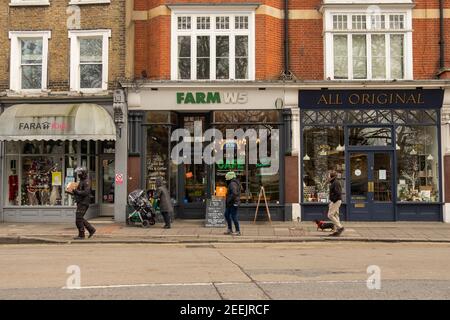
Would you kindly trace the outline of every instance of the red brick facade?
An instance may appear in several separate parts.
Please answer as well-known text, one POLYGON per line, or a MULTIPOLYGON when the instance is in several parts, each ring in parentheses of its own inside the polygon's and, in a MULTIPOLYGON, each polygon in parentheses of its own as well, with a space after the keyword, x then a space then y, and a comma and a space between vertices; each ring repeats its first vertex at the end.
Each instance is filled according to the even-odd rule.
MULTIPOLYGON (((303 80, 324 80, 324 55, 323 22, 322 15, 319 11, 322 0, 289 0, 289 29, 290 69, 297 78, 303 80)), ((149 13, 146 18, 135 20, 135 55, 134 68, 136 77, 140 77, 144 69, 150 79, 170 79, 170 11, 154 16, 152 12, 156 9, 167 4, 189 4, 193 1, 182 0, 178 1, 148 0, 135 0, 134 11, 141 13, 149 13)), ((256 80, 278 80, 284 66, 283 49, 283 0, 262 0, 256 14, 256 80)), ((439 58, 439 1, 425 0, 416 0, 413 9, 413 74, 415 80, 436 79, 440 71, 439 58)), ((250 0, 197 0, 196 4, 208 4, 255 3, 250 0)), ((446 12, 444 24, 445 34, 445 42, 450 46, 450 17, 448 17, 449 2, 444 0, 446 12)), ((446 49, 444 68, 450 68, 450 50, 446 49)))

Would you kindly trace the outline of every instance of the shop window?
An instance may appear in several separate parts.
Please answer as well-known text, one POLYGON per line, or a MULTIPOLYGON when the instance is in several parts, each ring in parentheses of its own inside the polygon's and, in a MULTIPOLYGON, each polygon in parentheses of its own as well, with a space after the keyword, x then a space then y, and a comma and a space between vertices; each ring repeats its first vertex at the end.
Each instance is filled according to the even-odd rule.
POLYGON ((71 40, 71 59, 70 86, 72 91, 91 92, 102 91, 107 90, 108 84, 108 63, 109 41, 111 34, 110 30, 78 30, 76 31, 69 31, 69 37, 71 40))
POLYGON ((254 79, 254 32, 253 13, 249 12, 241 14, 219 14, 199 15, 193 14, 189 15, 176 13, 175 9, 172 32, 172 80, 250 80, 254 79))
POLYGON ((410 9, 398 10, 404 13, 381 12, 375 13, 359 12, 355 14, 347 13, 342 10, 331 11, 331 9, 326 9, 325 19, 326 33, 325 41, 326 49, 326 69, 327 78, 334 79, 362 80, 367 79, 412 79, 412 22, 410 9))
POLYGON ((254 122, 269 123, 276 124, 280 122, 280 113, 277 111, 270 111, 250 110, 245 111, 241 111, 237 112, 237 111, 232 112, 228 111, 214 111, 214 123, 250 123, 254 122))
POLYGON ((169 151, 170 127, 163 125, 154 125, 147 127, 146 132, 147 137, 146 146, 146 190, 156 190, 156 180, 161 179, 167 183, 169 182, 169 171, 166 169, 169 168, 169 161, 170 149, 169 151))
POLYGON ((10 85, 10 89, 16 91, 38 91, 45 90, 47 86, 48 45, 48 42, 51 34, 50 31, 32 31, 22 32, 14 31, 9 33, 11 41, 11 62, 10 85))
MULTIPOLYGON (((263 169, 272 167, 271 158, 280 155, 272 155, 271 137, 275 129, 279 129, 278 122, 279 116, 279 112, 263 111, 246 111, 224 112, 218 111, 214 113, 214 127, 222 132, 224 140, 219 143, 219 147, 223 149, 224 159, 215 164, 213 187, 213 193, 219 194, 226 185, 225 176, 227 172, 234 171, 241 184, 241 203, 257 203, 261 186, 264 186, 267 200, 272 203, 279 203, 280 199, 280 176, 279 171, 266 173, 263 169), (259 153, 256 164, 251 162, 249 156, 252 145, 247 137, 236 137, 233 139, 226 139, 227 133, 227 129, 242 129, 245 133, 252 129, 258 134, 260 129, 268 129, 267 158, 262 158, 259 153), (232 161, 225 158, 226 153, 230 148, 234 158, 232 161), (242 126, 233 125, 230 123, 242 123, 242 126)), ((257 148, 259 148, 259 141, 257 140, 257 148)))
POLYGON ((178 122, 177 114, 173 112, 161 111, 148 111, 145 116, 145 121, 148 125, 145 130, 146 140, 145 180, 146 186, 146 190, 150 192, 149 194, 156 189, 155 183, 158 178, 163 179, 170 193, 172 199, 177 199, 177 192, 178 166, 170 160, 171 148, 176 143, 170 141, 171 134, 173 129, 178 122))
POLYGON ((75 204, 71 195, 65 193, 64 186, 77 179, 74 169, 80 165, 85 166, 88 170, 92 188, 92 204, 96 199, 96 175, 97 171, 96 164, 96 143, 92 141, 84 141, 80 142, 72 141, 25 141, 23 142, 6 142, 6 173, 5 204, 12 206, 71 206, 75 204))
POLYGON ((396 148, 397 150, 397 196, 399 201, 439 202, 439 165, 437 128, 434 126, 398 126, 396 130, 397 142, 396 148))
POLYGON ((338 180, 341 184, 343 192, 342 198, 345 202, 345 167, 344 144, 344 132, 343 127, 304 127, 303 132, 303 202, 329 202, 329 191, 328 174, 330 170, 336 171, 338 180))
POLYGON ((349 145, 354 146, 388 146, 392 145, 392 132, 391 127, 349 127, 348 131, 349 133, 349 145))

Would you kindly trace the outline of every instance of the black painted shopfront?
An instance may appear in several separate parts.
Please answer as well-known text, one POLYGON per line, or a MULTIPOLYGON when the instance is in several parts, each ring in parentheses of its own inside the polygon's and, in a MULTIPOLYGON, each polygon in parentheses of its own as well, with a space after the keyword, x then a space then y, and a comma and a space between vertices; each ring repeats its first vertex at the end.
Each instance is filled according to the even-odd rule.
MULTIPOLYGON (((269 139, 274 130, 279 130, 280 138, 278 158, 283 159, 285 147, 285 137, 283 116, 280 110, 229 110, 203 112, 193 111, 180 112, 170 111, 159 111, 129 112, 129 152, 130 156, 140 157, 140 188, 147 190, 150 196, 155 187, 156 179, 161 178, 166 182, 175 208, 175 217, 183 219, 205 219, 207 199, 222 192, 222 188, 226 186, 225 175, 228 171, 234 171, 241 183, 241 194, 240 219, 245 220, 253 220, 260 186, 264 185, 273 220, 285 220, 284 195, 284 164, 281 160, 277 174, 269 175, 262 174, 262 169, 268 166, 264 159, 259 158, 256 164, 250 163, 248 153, 248 138, 236 137, 230 141, 226 138, 226 130, 231 129, 253 130, 266 129, 269 133, 269 139), (208 145, 211 141, 203 141, 201 137, 196 137, 194 123, 201 123, 201 134, 208 129, 213 128, 222 132, 224 138, 223 145, 225 154, 227 148, 233 148, 237 154, 240 149, 246 154, 241 160, 236 156, 235 161, 218 163, 211 165, 204 163, 196 164, 192 158, 191 164, 175 164, 172 160, 172 152, 178 141, 171 141, 173 132, 178 129, 188 130, 192 144, 191 158, 196 157, 194 143, 200 139, 204 147, 208 145)), ((265 218, 263 211, 265 207, 261 205, 259 217, 265 218)))
POLYGON ((299 92, 299 97, 301 136, 301 169, 302 174, 301 199, 303 220, 326 219, 328 199, 328 186, 326 180, 329 170, 335 170, 343 189, 343 204, 341 208, 341 219, 353 221, 442 221, 442 195, 440 121, 440 111, 443 101, 443 89, 414 89, 412 90, 305 90, 299 92))

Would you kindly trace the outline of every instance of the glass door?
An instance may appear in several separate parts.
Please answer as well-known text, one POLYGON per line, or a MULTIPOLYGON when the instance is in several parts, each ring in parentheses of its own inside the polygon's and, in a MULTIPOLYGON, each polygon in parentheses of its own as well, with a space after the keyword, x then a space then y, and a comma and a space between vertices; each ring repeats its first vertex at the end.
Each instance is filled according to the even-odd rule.
POLYGON ((370 154, 366 152, 352 152, 349 154, 350 166, 349 175, 350 187, 349 191, 350 201, 349 200, 350 213, 349 218, 357 220, 369 220, 371 197, 369 185, 372 180, 372 173, 370 169, 370 154))
POLYGON ((114 155, 109 156, 102 156, 100 159, 100 193, 100 216, 114 216, 115 187, 115 162, 114 155))
POLYGON ((207 125, 207 115, 201 114, 193 114, 182 116, 182 126, 189 131, 191 144, 191 164, 181 164, 179 168, 180 176, 179 174, 180 196, 180 211, 178 215, 182 218, 188 219, 205 218, 206 200, 209 196, 210 174, 210 169, 207 164, 203 162, 202 155, 195 152, 203 152, 203 146, 204 142, 202 138, 207 125), (200 142, 202 146, 201 150, 196 150, 194 145, 200 142), (201 159, 201 163, 196 163, 195 159, 201 159))
POLYGON ((394 220, 394 208, 392 190, 393 186, 392 153, 388 151, 356 151, 349 153, 349 161, 350 165, 349 176, 350 191, 348 196, 349 210, 349 220, 384 221, 389 221, 394 220))

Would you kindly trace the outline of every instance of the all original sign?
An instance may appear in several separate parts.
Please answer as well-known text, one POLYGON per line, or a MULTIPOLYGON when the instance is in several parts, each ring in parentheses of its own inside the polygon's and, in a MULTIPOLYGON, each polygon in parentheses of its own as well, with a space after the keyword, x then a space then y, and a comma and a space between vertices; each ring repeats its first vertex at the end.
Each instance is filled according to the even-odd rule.
POLYGON ((441 108, 443 103, 443 97, 444 91, 440 89, 415 89, 411 90, 303 90, 299 92, 299 107, 302 108, 390 108, 409 108, 413 109, 424 108, 441 108))

